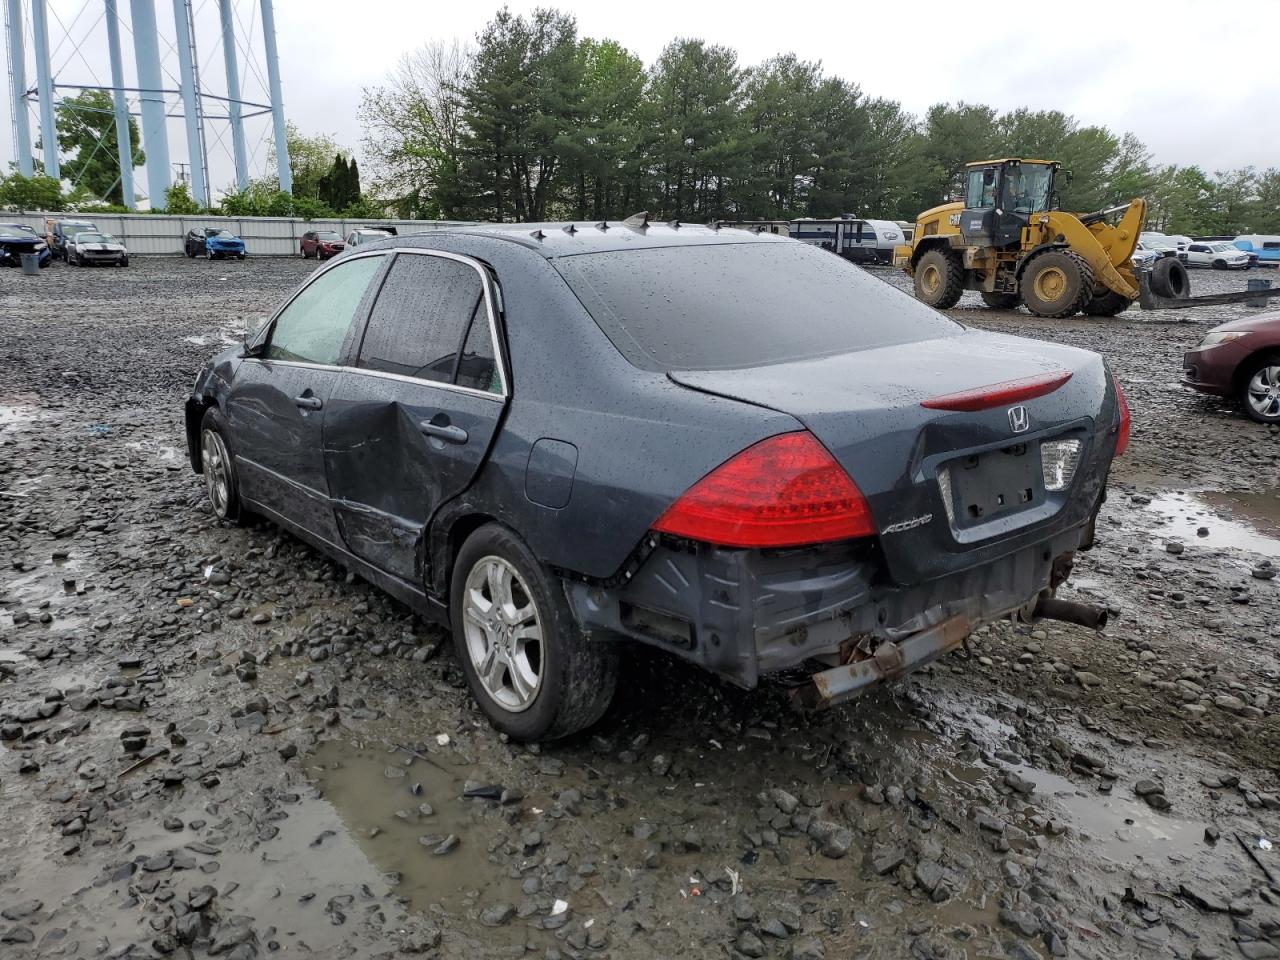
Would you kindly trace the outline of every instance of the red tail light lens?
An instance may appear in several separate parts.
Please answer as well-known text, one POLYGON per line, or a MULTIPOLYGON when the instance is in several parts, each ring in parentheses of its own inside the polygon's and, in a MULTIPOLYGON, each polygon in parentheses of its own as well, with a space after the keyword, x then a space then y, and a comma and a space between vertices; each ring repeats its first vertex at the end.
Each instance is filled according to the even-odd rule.
POLYGON ((1059 388, 1073 377, 1072 371, 1058 371, 1049 374, 1003 382, 946 395, 942 395, 921 401, 921 405, 927 408, 957 411, 976 411, 1016 403, 1048 394, 1059 388))
POLYGON ((809 432, 797 432, 773 436, 744 450, 699 480, 661 516, 653 528, 666 533, 726 547, 787 547, 875 535, 876 531, 867 503, 855 484, 830 454, 809 432))
POLYGON ((1118 382, 1114 382, 1117 404, 1119 412, 1119 420, 1117 440, 1115 450, 1115 456, 1122 455, 1127 449, 1129 442, 1131 430, 1131 414, 1123 390, 1118 382))

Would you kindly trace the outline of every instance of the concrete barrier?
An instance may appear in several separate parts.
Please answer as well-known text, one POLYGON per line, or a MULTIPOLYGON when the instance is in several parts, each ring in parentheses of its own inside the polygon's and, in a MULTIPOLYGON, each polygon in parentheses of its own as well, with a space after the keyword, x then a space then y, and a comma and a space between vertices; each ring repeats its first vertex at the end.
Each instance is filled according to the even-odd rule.
POLYGON ((418 233, 466 223, 461 221, 330 219, 307 220, 299 218, 192 216, 161 214, 123 214, 57 213, 12 214, 0 212, 0 222, 27 224, 44 236, 49 219, 91 220, 101 231, 112 235, 124 242, 131 255, 180 255, 183 251, 183 238, 188 231, 197 227, 221 227, 244 239, 247 253, 252 256, 298 256, 300 235, 311 230, 332 230, 344 236, 353 229, 386 225, 395 227, 400 235, 418 233))

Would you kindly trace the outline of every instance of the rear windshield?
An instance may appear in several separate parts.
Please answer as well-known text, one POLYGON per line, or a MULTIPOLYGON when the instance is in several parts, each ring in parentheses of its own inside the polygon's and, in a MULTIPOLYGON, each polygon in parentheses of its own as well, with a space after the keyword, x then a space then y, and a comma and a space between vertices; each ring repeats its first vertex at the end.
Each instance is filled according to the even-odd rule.
POLYGON ((841 257, 800 242, 783 242, 664 247, 570 256, 557 259, 554 264, 616 348, 635 366, 656 371, 746 368, 809 359, 958 334, 961 326, 841 257))

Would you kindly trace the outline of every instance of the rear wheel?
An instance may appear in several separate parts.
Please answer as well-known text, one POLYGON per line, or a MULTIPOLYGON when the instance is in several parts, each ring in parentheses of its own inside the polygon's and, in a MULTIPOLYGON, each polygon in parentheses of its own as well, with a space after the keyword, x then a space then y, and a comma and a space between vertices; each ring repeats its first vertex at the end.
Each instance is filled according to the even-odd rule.
POLYGON ((486 524, 469 537, 460 551, 452 575, 450 608, 455 645, 473 695, 494 726, 514 739, 526 741, 564 737, 590 726, 602 716, 612 699, 617 677, 617 652, 607 644, 587 641, 577 627, 559 581, 513 532, 497 524, 486 524))
POLYGON ((1220 260, 1214 260, 1212 264, 1212 269, 1217 270, 1227 270, 1227 265, 1225 261, 1218 259, 1220 260))
POLYGON ((1020 297, 1016 294, 988 292, 982 292, 981 296, 984 302, 989 308, 999 310, 1011 310, 1016 309, 1021 302, 1020 297))
POLYGON ((1076 254, 1065 250, 1051 250, 1034 257, 1024 268, 1019 285, 1022 300, 1033 314, 1047 318, 1061 318, 1069 316, 1081 309, 1093 290, 1094 276, 1086 261, 1076 254))
POLYGON ((1107 291, 1106 293, 1092 297, 1084 307, 1084 313, 1091 316, 1106 317, 1113 317, 1125 311, 1132 303, 1131 299, 1113 291, 1107 291))
POLYGON ((1255 359, 1246 366, 1240 378, 1241 386, 1239 396, 1244 413, 1257 422, 1269 424, 1280 423, 1280 353, 1271 353, 1255 359))
POLYGON ((924 303, 939 309, 947 309, 954 306, 959 300, 963 290, 964 272, 959 257, 949 251, 934 249, 923 254, 916 265, 914 277, 915 296, 924 303))
POLYGON ((1174 299, 1187 298, 1190 294, 1190 278, 1186 267, 1175 257, 1164 257, 1157 261, 1151 272, 1149 283, 1152 294, 1160 297, 1174 299))

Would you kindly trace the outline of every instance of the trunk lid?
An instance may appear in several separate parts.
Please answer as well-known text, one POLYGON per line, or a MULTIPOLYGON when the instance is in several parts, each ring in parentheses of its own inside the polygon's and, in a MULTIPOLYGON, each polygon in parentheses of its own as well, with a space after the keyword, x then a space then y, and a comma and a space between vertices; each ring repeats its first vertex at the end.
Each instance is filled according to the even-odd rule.
POLYGON ((897 583, 915 583, 984 563, 1087 520, 1101 492, 1114 443, 1106 442, 1114 416, 1101 357, 1083 350, 985 332, 967 331, 956 336, 837 355, 820 359, 733 370, 670 372, 671 379, 687 387, 784 412, 796 418, 830 450, 865 495, 880 532, 879 540, 890 575, 897 583), (1067 382, 1047 395, 970 412, 926 408, 920 404, 926 399, 1062 371, 1073 374, 1067 382), (1040 442, 1073 437, 1081 441, 1079 464, 1073 482, 1061 493, 1046 490, 1041 475, 1040 442))

